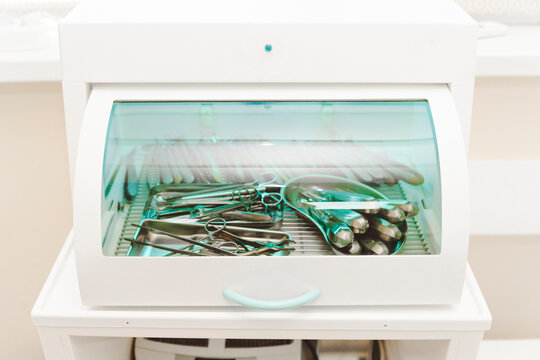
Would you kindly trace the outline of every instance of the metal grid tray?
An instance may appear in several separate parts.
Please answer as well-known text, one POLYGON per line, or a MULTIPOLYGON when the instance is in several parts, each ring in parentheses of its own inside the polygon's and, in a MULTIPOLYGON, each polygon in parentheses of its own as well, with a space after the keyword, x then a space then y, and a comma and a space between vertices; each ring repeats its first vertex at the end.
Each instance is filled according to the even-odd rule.
MULTIPOLYGON (((315 225, 302 217, 298 216, 290 207, 285 206, 283 225, 281 231, 289 232, 291 236, 296 242, 295 246, 296 250, 291 252, 291 256, 310 256, 331 255, 335 254, 331 248, 326 242, 315 225)), ((118 238, 114 255, 117 256, 126 256, 130 245, 128 241, 121 240, 124 237, 133 238, 137 229, 130 224, 137 223, 141 221, 145 207, 149 197, 149 188, 145 182, 139 182, 137 195, 133 201, 127 205, 127 211, 124 220, 122 230, 118 238)), ((397 255, 428 255, 433 253, 430 243, 425 239, 419 222, 417 218, 407 218, 408 230, 408 234, 407 239, 402 249, 397 255)), ((393 186, 381 186, 376 189, 388 197, 394 199, 407 199, 400 183, 393 186)))

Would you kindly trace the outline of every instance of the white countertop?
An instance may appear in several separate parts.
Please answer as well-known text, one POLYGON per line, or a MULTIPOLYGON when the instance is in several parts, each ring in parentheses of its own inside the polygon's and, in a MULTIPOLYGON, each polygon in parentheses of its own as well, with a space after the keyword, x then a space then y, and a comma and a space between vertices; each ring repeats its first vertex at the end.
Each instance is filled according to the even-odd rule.
POLYGON ((4 50, 0 49, 0 82, 54 82, 61 81, 61 69, 58 36, 52 36, 48 37, 44 37, 43 42, 40 43, 40 47, 36 49, 12 50, 4 50))
POLYGON ((477 59, 477 76, 540 76, 540 25, 532 26, 508 26, 508 33, 503 36, 498 36, 490 38, 486 38, 478 40, 477 59))

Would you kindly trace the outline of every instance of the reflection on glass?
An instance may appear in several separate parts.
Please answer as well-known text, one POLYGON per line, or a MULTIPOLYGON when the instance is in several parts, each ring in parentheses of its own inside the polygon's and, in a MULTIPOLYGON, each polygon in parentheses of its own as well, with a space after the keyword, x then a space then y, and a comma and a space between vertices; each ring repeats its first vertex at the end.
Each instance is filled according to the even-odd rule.
POLYGON ((427 255, 440 253, 440 184, 436 142, 429 105, 426 101, 400 101, 356 102, 348 101, 312 102, 118 102, 113 105, 107 136, 103 170, 102 229, 104 255, 113 256, 165 256, 170 257, 237 256, 398 255, 427 255))

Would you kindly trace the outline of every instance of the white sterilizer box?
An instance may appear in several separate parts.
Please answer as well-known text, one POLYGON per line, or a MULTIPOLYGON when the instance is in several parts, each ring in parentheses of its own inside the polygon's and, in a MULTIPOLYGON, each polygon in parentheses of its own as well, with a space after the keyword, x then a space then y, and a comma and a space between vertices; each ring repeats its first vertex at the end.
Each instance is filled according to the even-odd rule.
POLYGON ((90 1, 77 6, 60 27, 67 129, 73 180, 75 251, 82 301, 89 306, 222 306, 241 305, 264 309, 281 309, 300 305, 449 304, 459 301, 467 259, 469 210, 466 159, 473 80, 476 24, 451 1, 226 1, 198 1, 150 2, 90 1))

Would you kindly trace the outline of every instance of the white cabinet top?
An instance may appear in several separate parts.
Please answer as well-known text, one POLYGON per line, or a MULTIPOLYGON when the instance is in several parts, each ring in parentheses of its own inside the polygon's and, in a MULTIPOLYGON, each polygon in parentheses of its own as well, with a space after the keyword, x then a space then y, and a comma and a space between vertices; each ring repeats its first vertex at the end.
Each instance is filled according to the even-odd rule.
POLYGON ((262 1, 240 0, 223 1, 217 0, 184 1, 172 0, 145 1, 137 0, 99 0, 97 1, 84 1, 66 17, 65 23, 186 23, 190 24, 203 23, 342 23, 350 22, 355 23, 422 23, 426 24, 441 23, 453 24, 465 22, 469 23, 473 20, 451 1, 412 0, 405 2, 397 0, 378 1, 360 0, 335 0, 331 2, 324 0, 266 0, 262 1))

